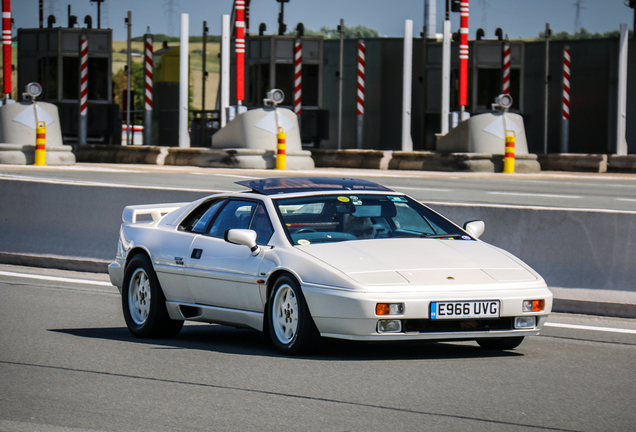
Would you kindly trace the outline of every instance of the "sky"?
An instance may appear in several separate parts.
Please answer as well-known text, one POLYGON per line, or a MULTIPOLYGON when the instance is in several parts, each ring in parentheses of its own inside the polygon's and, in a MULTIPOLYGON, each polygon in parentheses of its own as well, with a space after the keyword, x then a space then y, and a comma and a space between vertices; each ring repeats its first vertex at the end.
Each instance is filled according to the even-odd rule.
MULTIPOLYGON (((629 29, 633 29, 633 10, 625 5, 625 0, 470 0, 469 34, 472 41, 478 28, 484 28, 487 38, 495 38, 494 33, 499 26, 510 39, 536 37, 548 22, 555 33, 563 31, 574 33, 576 18, 576 3, 580 4, 580 25, 593 33, 602 33, 618 29, 621 23, 627 24, 629 29)), ((424 21, 424 0, 290 0, 285 5, 285 21, 290 31, 301 21, 307 29, 318 30, 324 26, 335 28, 343 18, 347 27, 362 25, 375 29, 383 36, 402 37, 404 33, 404 20, 413 19, 414 36, 419 37, 424 21)), ((102 28, 113 28, 113 40, 126 40, 127 32, 124 21, 128 11, 132 12, 132 37, 143 35, 149 26, 151 33, 161 33, 179 36, 180 13, 188 13, 190 35, 202 35, 203 20, 208 22, 209 34, 219 35, 221 31, 221 15, 231 13, 233 0, 105 0, 101 7, 102 28)), ((86 14, 93 16, 93 26, 97 26, 97 3, 87 0, 44 0, 45 23, 49 14, 53 13, 56 18, 56 26, 67 26, 67 10, 69 4, 82 28, 86 14)), ((252 0, 250 10, 252 34, 256 32, 261 21, 267 25, 267 33, 276 32, 280 4, 275 0, 252 0)), ((11 0, 15 28, 36 28, 39 24, 39 0, 11 0)), ((445 8, 445 0, 437 0, 437 33, 441 32, 445 8)), ((459 29, 459 13, 451 13, 452 31, 459 29)))

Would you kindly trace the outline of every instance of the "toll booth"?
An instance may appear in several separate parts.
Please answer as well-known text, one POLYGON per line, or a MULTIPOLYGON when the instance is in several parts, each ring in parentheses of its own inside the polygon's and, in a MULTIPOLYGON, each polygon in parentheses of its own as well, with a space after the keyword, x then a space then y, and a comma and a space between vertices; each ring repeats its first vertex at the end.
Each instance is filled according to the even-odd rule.
MULTIPOLYGON (((295 73, 294 58, 294 47, 297 36, 249 36, 246 40, 246 58, 245 97, 244 105, 251 108, 263 107, 263 100, 270 89, 277 88, 283 90, 285 97, 284 101, 279 106, 293 110, 295 73)), ((301 131, 301 139, 305 145, 317 145, 320 140, 328 139, 328 114, 322 107, 323 81, 323 38, 319 36, 303 36, 299 38, 302 43, 302 111, 299 119, 301 131)), ((235 80, 231 80, 231 104, 236 104, 235 80)), ((232 69, 234 69, 234 47, 232 46, 233 60, 232 69)))
MULTIPOLYGON (((401 146, 401 129, 403 62, 403 38, 371 38, 365 40, 365 83, 363 137, 363 149, 399 150, 401 146)), ((436 150, 436 134, 441 132, 442 90, 442 42, 432 39, 413 38, 411 108, 411 134, 414 150, 436 150)), ((491 105, 503 90, 503 41, 495 40, 469 41, 468 96, 466 111, 472 115, 492 111, 491 105)), ((356 148, 357 134, 356 116, 358 83, 357 40, 348 38, 344 42, 343 65, 342 148, 356 148)), ((339 70, 340 40, 325 40, 324 45, 323 107, 330 113, 331 137, 321 144, 325 148, 337 148, 339 70)), ((510 41, 511 51, 511 68, 510 91, 514 101, 511 112, 524 114, 524 42, 510 41)), ((451 43, 451 65, 450 112, 458 112, 460 108, 458 103, 459 59, 459 41, 451 43)))
POLYGON ((63 139, 65 143, 77 142, 78 128, 80 81, 80 35, 86 32, 88 41, 88 143, 97 144, 119 144, 121 140, 121 124, 118 105, 113 103, 112 86, 112 29, 69 28, 18 29, 18 86, 19 94, 29 82, 39 82, 44 90, 38 100, 55 104, 58 108, 63 139))
POLYGON ((179 141, 179 91, 180 69, 180 46, 169 47, 166 41, 161 49, 155 52, 153 56, 153 106, 152 117, 153 129, 152 133, 154 144, 161 146, 177 146, 179 141))

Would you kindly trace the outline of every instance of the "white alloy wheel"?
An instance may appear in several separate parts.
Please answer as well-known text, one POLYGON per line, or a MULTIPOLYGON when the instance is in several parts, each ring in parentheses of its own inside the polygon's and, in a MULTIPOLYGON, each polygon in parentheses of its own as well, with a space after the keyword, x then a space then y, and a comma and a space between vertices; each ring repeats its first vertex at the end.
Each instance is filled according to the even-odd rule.
POLYGON ((135 324, 140 326, 144 324, 148 318, 150 312, 151 302, 151 290, 149 278, 147 274, 143 268, 136 269, 131 278, 128 293, 128 302, 130 315, 135 324))
POLYGON ((279 342, 286 345, 293 341, 297 333, 298 329, 299 312, 298 301, 295 291, 290 285, 285 283, 279 287, 273 300, 272 315, 272 325, 276 336, 279 342))

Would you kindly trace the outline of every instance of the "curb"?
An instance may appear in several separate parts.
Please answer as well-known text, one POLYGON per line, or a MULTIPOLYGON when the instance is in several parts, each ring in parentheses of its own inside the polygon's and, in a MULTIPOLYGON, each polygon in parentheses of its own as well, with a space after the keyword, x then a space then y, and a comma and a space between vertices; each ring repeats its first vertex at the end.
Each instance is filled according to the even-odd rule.
POLYGON ((91 259, 76 257, 72 257, 52 255, 37 255, 0 252, 0 264, 19 265, 24 266, 65 270, 94 273, 108 273, 108 265, 112 262, 107 260, 91 259))
POLYGON ((636 318, 636 305, 632 304, 597 302, 580 300, 560 299, 554 298, 552 312, 570 313, 601 316, 623 318, 636 318))

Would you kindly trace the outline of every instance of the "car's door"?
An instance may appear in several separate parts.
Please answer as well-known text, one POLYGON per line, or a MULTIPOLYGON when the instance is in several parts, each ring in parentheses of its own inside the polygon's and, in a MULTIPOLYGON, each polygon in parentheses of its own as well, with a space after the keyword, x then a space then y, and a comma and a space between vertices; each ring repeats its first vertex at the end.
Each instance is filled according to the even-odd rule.
POLYGON ((264 253, 254 256, 248 247, 227 242, 224 238, 226 231, 230 229, 254 229, 258 233, 257 242, 263 244, 267 243, 273 231, 264 207, 258 201, 230 199, 220 211, 212 223, 207 234, 198 236, 192 243, 190 253, 186 260, 186 276, 196 303, 221 307, 262 312, 262 302, 257 282, 259 269, 264 253), (267 228, 261 228, 264 215, 267 228))

